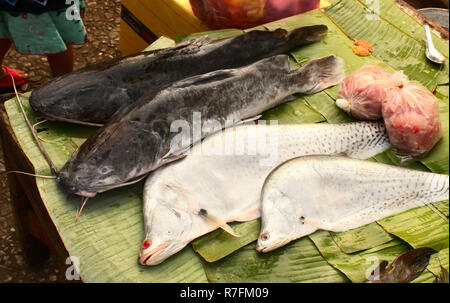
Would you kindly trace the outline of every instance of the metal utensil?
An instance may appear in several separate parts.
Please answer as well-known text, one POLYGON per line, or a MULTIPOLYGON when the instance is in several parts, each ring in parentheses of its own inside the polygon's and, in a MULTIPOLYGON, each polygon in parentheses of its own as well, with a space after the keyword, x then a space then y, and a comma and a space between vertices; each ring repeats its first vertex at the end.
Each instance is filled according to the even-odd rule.
POLYGON ((433 43, 430 28, 428 24, 424 25, 426 40, 426 57, 431 61, 438 64, 444 64, 446 59, 435 47, 433 43))
POLYGON ((449 11, 448 9, 440 8, 435 8, 430 7, 426 8, 419 9, 417 10, 427 18, 431 20, 435 23, 443 28, 448 32, 449 30, 449 11))

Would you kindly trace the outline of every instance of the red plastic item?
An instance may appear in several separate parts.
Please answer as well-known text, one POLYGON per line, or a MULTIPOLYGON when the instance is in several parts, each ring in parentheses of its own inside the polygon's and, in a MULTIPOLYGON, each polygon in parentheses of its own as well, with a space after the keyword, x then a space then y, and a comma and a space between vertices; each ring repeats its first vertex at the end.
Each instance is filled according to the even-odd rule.
POLYGON ((386 100, 386 89, 391 83, 391 74, 380 67, 373 65, 365 65, 343 80, 338 92, 339 99, 336 101, 336 105, 348 113, 354 118, 362 120, 377 120, 382 118, 381 108, 383 100, 386 100))
POLYGON ((314 9, 319 8, 320 4, 320 0, 190 0, 191 5, 195 15, 207 25, 211 29, 235 28, 244 29, 254 27, 269 22, 274 21, 314 9))
POLYGON ((4 68, 5 72, 3 79, 0 82, 0 88, 6 88, 13 87, 13 82, 10 75, 12 75, 14 79, 14 84, 17 86, 23 85, 23 84, 27 83, 27 79, 22 79, 19 75, 17 71, 6 66, 2 65, 1 69, 2 68, 4 68))
POLYGON ((420 156, 428 152, 440 140, 443 135, 443 130, 439 110, 439 101, 427 88, 416 82, 409 81, 403 73, 399 72, 393 75, 394 87, 388 90, 387 97, 382 106, 382 112, 391 143, 397 149, 401 151, 406 151, 408 155, 415 157, 420 156))

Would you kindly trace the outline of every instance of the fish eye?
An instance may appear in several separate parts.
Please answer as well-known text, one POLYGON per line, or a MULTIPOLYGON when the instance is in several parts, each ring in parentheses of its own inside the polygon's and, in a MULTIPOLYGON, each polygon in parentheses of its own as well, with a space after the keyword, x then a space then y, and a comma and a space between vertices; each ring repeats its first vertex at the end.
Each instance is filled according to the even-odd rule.
POLYGON ((260 238, 261 238, 262 241, 267 241, 270 237, 269 233, 266 233, 262 234, 260 238))
POLYGON ((147 249, 148 248, 152 245, 152 241, 151 240, 147 240, 143 242, 142 247, 143 249, 147 249))

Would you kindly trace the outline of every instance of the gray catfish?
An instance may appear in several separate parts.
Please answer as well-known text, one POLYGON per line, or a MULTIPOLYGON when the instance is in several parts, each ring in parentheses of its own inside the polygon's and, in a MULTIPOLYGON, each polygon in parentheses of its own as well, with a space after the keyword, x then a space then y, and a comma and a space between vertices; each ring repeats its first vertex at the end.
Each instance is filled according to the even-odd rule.
POLYGON ((184 122, 190 130, 194 125, 195 113, 201 114, 203 125, 216 124, 216 131, 226 126, 230 126, 238 121, 252 118, 269 109, 287 101, 290 96, 295 93, 312 94, 334 85, 344 78, 343 59, 332 56, 312 60, 299 69, 290 71, 288 55, 278 55, 239 69, 217 71, 178 82, 151 96, 145 96, 131 105, 119 116, 115 117, 84 143, 73 155, 61 170, 58 176, 58 182, 68 192, 87 197, 95 196, 99 192, 122 186, 128 182, 183 156, 192 144, 199 141, 209 133, 203 132, 191 139, 191 131, 177 134, 172 123, 184 122), (181 134, 184 140, 179 140, 181 134))
POLYGON ((262 212, 262 221, 261 232, 257 244, 257 250, 261 252, 267 252, 287 244, 291 241, 310 234, 319 229, 340 232, 359 227, 392 215, 433 202, 449 199, 449 176, 445 175, 419 171, 375 162, 359 160, 344 157, 322 156, 306 156, 287 161, 272 171, 266 180, 261 194, 262 212))
POLYGON ((191 152, 186 158, 163 167, 152 173, 147 179, 144 190, 144 220, 146 233, 140 255, 140 263, 144 265, 156 265, 183 248, 194 239, 220 227, 233 234, 226 222, 252 220, 260 216, 260 193, 266 177, 274 167, 287 160, 297 156, 316 154, 345 154, 351 157, 364 159, 385 151, 390 145, 384 124, 379 122, 357 122, 355 123, 329 124, 256 125, 240 125, 209 136, 194 146, 191 152))
POLYGON ((188 77, 222 69, 241 67, 271 56, 288 52, 294 48, 321 40, 321 36, 327 32, 327 27, 323 25, 315 25, 296 29, 289 33, 281 29, 273 31, 262 31, 256 30, 231 38, 213 41, 206 37, 202 37, 176 46, 167 50, 152 52, 146 52, 90 66, 60 77, 33 91, 30 98, 30 105, 38 114, 47 119, 85 124, 96 123, 103 124, 111 118, 118 109, 132 103, 145 94, 151 94, 171 83, 188 77))

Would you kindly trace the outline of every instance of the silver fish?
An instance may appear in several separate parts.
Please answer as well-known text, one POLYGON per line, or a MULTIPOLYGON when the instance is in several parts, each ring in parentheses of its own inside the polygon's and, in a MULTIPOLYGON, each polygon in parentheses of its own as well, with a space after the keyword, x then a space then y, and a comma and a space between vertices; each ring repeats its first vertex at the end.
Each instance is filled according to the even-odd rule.
POLYGON ((210 136, 194 146, 190 155, 180 161, 172 163, 152 173, 147 179, 144 190, 144 217, 146 234, 140 254, 140 263, 144 265, 156 265, 180 250, 194 239, 220 227, 234 234, 226 223, 234 221, 247 221, 260 217, 260 194, 265 178, 273 168, 287 160, 301 155, 322 154, 342 154, 360 159, 368 158, 384 151, 391 146, 383 123, 375 122, 357 122, 338 124, 259 125, 243 125, 228 129, 210 136), (277 153, 276 157, 270 158, 268 151, 273 149, 268 146, 274 146, 277 153), (261 141, 270 142, 266 148, 254 148, 261 141), (229 138, 234 138, 229 149, 229 138), (226 149, 231 150, 227 156, 226 149), (256 145, 255 138, 259 141, 256 145))
POLYGON ((250 119, 271 108, 288 101, 290 96, 295 93, 311 94, 323 90, 340 82, 344 76, 342 59, 332 56, 312 60, 299 69, 290 71, 288 55, 278 55, 239 69, 223 70, 193 77, 176 83, 153 95, 144 97, 127 107, 125 111, 111 120, 78 149, 60 171, 57 181, 67 192, 88 197, 94 196, 98 193, 121 186, 183 156, 190 146, 206 136, 209 132, 202 132, 198 138, 194 136, 191 141, 190 131, 187 140, 180 140, 178 145, 172 143, 180 134, 172 129, 174 122, 185 122, 191 130, 194 124, 193 114, 200 113, 203 124, 216 121, 219 125, 217 131, 227 126, 228 121, 237 121, 250 119))
POLYGON ((266 180, 261 194, 262 210, 262 223, 261 230, 256 249, 261 252, 271 251, 292 241, 312 233, 318 229, 339 232, 359 227, 389 216, 434 202, 449 199, 449 176, 445 175, 425 172, 374 162, 352 159, 345 157, 321 156, 308 156, 294 159, 284 163, 272 171, 266 180))

